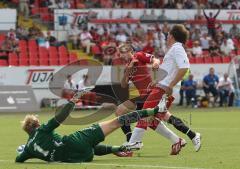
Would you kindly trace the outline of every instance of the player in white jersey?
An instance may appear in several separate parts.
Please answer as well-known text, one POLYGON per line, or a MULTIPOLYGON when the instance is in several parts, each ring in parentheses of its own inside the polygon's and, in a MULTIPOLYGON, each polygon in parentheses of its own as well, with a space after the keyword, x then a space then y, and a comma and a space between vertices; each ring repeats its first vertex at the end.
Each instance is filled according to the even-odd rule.
POLYGON ((190 128, 186 126, 180 118, 174 116, 167 110, 171 105, 174 99, 172 95, 172 91, 176 84, 181 81, 183 77, 190 67, 189 61, 187 55, 183 46, 186 41, 188 36, 188 32, 183 25, 174 25, 170 32, 169 31, 167 42, 168 46, 168 50, 163 60, 163 62, 160 66, 161 69, 165 70, 168 74, 164 79, 158 82, 152 90, 145 102, 143 108, 153 107, 157 105, 166 107, 166 111, 160 112, 150 124, 149 121, 143 120, 138 121, 137 125, 133 131, 129 144, 135 143, 137 142, 141 142, 144 134, 145 130, 153 124, 156 124, 158 120, 166 121, 174 126, 178 130, 187 135, 192 141, 194 145, 195 150, 199 152, 201 145, 201 138, 200 133, 193 132, 190 128))

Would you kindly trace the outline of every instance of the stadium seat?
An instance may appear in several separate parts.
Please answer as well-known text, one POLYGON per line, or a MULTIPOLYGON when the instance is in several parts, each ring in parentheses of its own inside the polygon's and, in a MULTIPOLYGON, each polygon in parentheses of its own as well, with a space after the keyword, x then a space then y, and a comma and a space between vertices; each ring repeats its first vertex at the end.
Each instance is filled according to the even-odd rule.
POLYGON ((196 62, 196 58, 192 57, 191 58, 190 56, 189 61, 191 64, 195 64, 196 62))
POLYGON ((204 58, 204 63, 213 63, 213 61, 212 57, 204 57, 203 60, 204 58))
POLYGON ((9 53, 9 65, 12 66, 18 66, 18 60, 19 58, 16 53, 9 53))
POLYGON ((38 60, 39 59, 29 59, 29 65, 34 66, 38 66, 39 65, 38 60))
POLYGON ((24 40, 19 40, 19 48, 20 52, 27 52, 27 42, 24 40))
POLYGON ((209 51, 207 50, 203 50, 202 54, 204 57, 208 57, 209 55, 209 51))
POLYGON ((227 56, 226 57, 222 57, 222 63, 230 63, 231 61, 231 57, 227 56))
POLYGON ((213 62, 216 63, 222 63, 221 57, 220 56, 216 56, 214 57, 213 58, 213 62))
POLYGON ((8 64, 7 60, 1 59, 0 60, 0 66, 8 66, 8 64))
POLYGON ((36 40, 28 40, 28 45, 29 51, 30 49, 35 50, 36 53, 37 49, 37 45, 38 47, 36 40))
POLYGON ((49 58, 49 65, 54 66, 60 65, 59 64, 59 62, 58 58, 49 58))
POLYGON ((29 61, 28 63, 29 59, 27 58, 19 58, 19 66, 29 66, 29 61))
POLYGON ((67 55, 68 53, 68 52, 65 46, 61 46, 57 49, 59 50, 59 54, 62 54, 67 55))
POLYGON ((47 58, 40 58, 39 61, 39 65, 42 66, 48 66, 49 64, 49 62, 47 58))
POLYGON ((48 50, 49 50, 49 54, 52 53, 56 53, 57 55, 58 52, 56 47, 54 46, 50 46, 48 50))
POLYGON ((196 57, 195 60, 196 63, 199 64, 203 64, 204 62, 203 57, 196 57))
POLYGON ((59 65, 67 65, 68 63, 68 58, 60 58, 59 61, 59 65))
POLYGON ((75 53, 70 53, 69 56, 69 63, 70 63, 74 62, 78 60, 77 54, 75 53))

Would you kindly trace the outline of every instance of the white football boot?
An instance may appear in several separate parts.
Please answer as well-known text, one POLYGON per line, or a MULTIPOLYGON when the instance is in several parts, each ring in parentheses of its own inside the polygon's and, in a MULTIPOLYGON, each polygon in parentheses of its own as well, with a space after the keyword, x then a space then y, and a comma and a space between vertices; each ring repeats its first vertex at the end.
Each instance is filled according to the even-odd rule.
POLYGON ((195 151, 198 152, 200 150, 201 146, 201 134, 200 133, 196 133, 196 136, 192 139, 192 143, 194 144, 195 151))

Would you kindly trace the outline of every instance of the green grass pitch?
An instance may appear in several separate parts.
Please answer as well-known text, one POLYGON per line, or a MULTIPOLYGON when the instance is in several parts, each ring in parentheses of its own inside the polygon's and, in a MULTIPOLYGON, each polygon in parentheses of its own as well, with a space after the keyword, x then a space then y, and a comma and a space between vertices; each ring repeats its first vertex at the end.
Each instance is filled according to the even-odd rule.
MULTIPOLYGON (((171 144, 163 137, 158 135, 149 129, 145 134, 144 141, 144 147, 141 151, 135 152, 134 157, 130 158, 119 158, 113 155, 109 155, 100 157, 95 157, 93 163, 73 164, 48 163, 37 160, 31 160, 23 164, 15 164, 14 161, 16 154, 16 149, 19 145, 24 144, 28 136, 21 130, 19 122, 23 119, 24 115, 23 113, 7 114, 0 114, 0 169, 13 169, 17 168, 22 169, 74 169, 80 168, 87 169, 106 169, 141 168, 145 169, 149 168, 170 169, 239 169, 240 149, 240 108, 217 108, 195 109, 174 107, 172 110, 176 116, 181 117, 188 125, 190 121, 190 111, 191 113, 191 127, 202 134, 203 138, 202 142, 203 142, 202 148, 199 153, 194 152, 193 146, 191 142, 187 137, 178 132, 169 125, 170 128, 188 141, 187 145, 178 156, 171 156, 169 155, 171 144)), ((124 137, 120 130, 107 137, 104 143, 112 145, 121 145, 124 141, 124 137)), ((68 134, 74 131, 84 128, 86 126, 75 126, 63 125, 56 130, 62 134, 68 134)), ((53 111, 49 110, 47 113, 43 111, 38 113, 42 122, 44 122, 54 115, 53 111)), ((85 111, 77 113, 84 115, 90 113, 85 111)))

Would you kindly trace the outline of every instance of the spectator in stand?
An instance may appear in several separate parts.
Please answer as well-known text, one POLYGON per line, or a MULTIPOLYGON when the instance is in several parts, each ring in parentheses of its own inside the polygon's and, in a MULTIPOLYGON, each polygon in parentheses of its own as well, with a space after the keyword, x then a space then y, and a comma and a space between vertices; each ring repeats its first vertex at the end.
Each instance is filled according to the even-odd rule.
POLYGON ((197 106, 196 93, 197 87, 197 83, 194 79, 193 81, 194 76, 191 73, 188 78, 188 80, 185 80, 183 86, 184 92, 185 90, 186 100, 186 105, 189 106, 192 101, 192 105, 193 107, 197 106))
POLYGON ((80 34, 80 38, 81 46, 85 48, 86 48, 86 53, 89 54, 90 52, 91 47, 95 45, 95 43, 90 42, 92 41, 92 37, 90 33, 87 28, 84 28, 82 33, 80 34))
POLYGON ((70 29, 68 31, 68 39, 72 44, 72 49, 79 49, 80 42, 78 41, 80 41, 79 37, 81 33, 81 30, 78 29, 76 25, 75 27, 74 24, 71 24, 70 29))
POLYGON ((223 0, 221 4, 220 5, 222 9, 228 9, 229 5, 229 0, 223 0))
POLYGON ((210 12, 208 17, 207 14, 206 15, 204 8, 203 11, 204 15, 207 20, 208 35, 209 34, 214 40, 216 33, 216 29, 215 25, 216 23, 216 19, 218 15, 220 12, 220 8, 219 8, 217 13, 213 16, 213 14, 214 13, 210 12))
POLYGON ((214 57, 215 56, 220 56, 221 54, 220 53, 220 49, 217 43, 213 40, 210 41, 209 52, 210 56, 214 57))
POLYGON ((17 40, 16 33, 14 29, 9 29, 11 30, 7 33, 7 37, 12 40, 17 40))
POLYGON ((28 30, 26 29, 21 25, 19 25, 16 31, 16 35, 17 39, 22 40, 28 40, 28 36, 29 36, 28 30))
POLYGON ((158 18, 158 20, 162 21, 169 20, 169 19, 165 14, 165 9, 162 9, 162 13, 161 14, 158 18))
POLYGON ((227 103, 229 107, 233 106, 234 96, 234 90, 231 79, 229 78, 227 72, 226 74, 225 72, 224 77, 220 78, 218 86, 220 98, 220 107, 222 107, 224 103, 227 103))
POLYGON ((236 26, 238 25, 234 23, 230 29, 229 33, 231 37, 232 38, 233 38, 240 34, 240 29, 236 26))
POLYGON ((142 39, 145 37, 143 35, 145 34, 145 30, 144 29, 141 25, 142 24, 138 23, 135 29, 135 36, 136 34, 137 38, 142 39))
POLYGON ((148 42, 146 46, 144 46, 142 51, 145 53, 153 54, 154 50, 153 40, 152 42, 152 40, 148 42))
POLYGON ((131 24, 127 24, 125 30, 126 33, 128 37, 131 37, 133 33, 133 28, 132 30, 131 24))
POLYGON ((201 45, 203 50, 208 50, 209 48, 209 42, 211 39, 212 38, 208 37, 207 33, 204 33, 202 37, 200 39, 200 43, 201 45))
POLYGON ((238 0, 233 0, 230 5, 229 8, 232 9, 239 9, 240 7, 240 2, 239 4, 238 0))
POLYGON ((49 48, 49 42, 45 40, 47 39, 45 38, 43 33, 41 32, 40 32, 36 40, 37 40, 38 46, 41 47, 49 48))
POLYGON ((234 51, 234 46, 232 40, 231 39, 227 39, 225 37, 220 47, 220 50, 224 56, 229 56, 231 53, 233 49, 234 51))
POLYGON ((168 33, 170 30, 170 26, 169 28, 168 22, 164 22, 162 29, 162 33, 165 35, 165 39, 167 39, 168 33))
POLYGON ((123 18, 128 19, 132 19, 133 17, 132 16, 132 12, 130 11, 128 11, 126 16, 123 18))
POLYGON ((57 46, 55 47, 59 46, 59 44, 56 38, 56 37, 53 36, 49 30, 47 33, 46 41, 47 40, 48 41, 50 46, 57 46))
POLYGON ((192 54, 194 57, 201 57, 202 55, 202 47, 200 45, 199 41, 196 41, 193 43, 192 54))
POLYGON ((27 20, 28 20, 29 16, 29 0, 19 0, 19 8, 22 15, 24 15, 24 19, 27 20))
POLYGON ((126 34, 122 28, 116 36, 116 41, 120 43, 125 43, 127 41, 127 37, 126 34))
POLYGON ((192 38, 195 42, 196 41, 200 40, 201 36, 201 32, 199 27, 195 27, 192 34, 192 38))
POLYGON ((164 8, 173 9, 177 8, 176 7, 174 0, 168 0, 168 1, 164 6, 164 8))
POLYGON ((213 106, 215 106, 216 102, 218 98, 218 92, 217 88, 219 81, 219 79, 217 75, 215 75, 215 71, 213 67, 212 66, 209 70, 209 74, 204 77, 203 82, 203 89, 206 96, 209 101, 210 101, 210 95, 209 95, 211 92, 214 98, 213 106))
POLYGON ((186 0, 184 3, 184 4, 183 8, 186 9, 194 9, 196 5, 197 4, 194 4, 195 1, 190 0, 186 0))
POLYGON ((63 9, 70 9, 71 7, 71 5, 69 1, 67 0, 60 0, 57 4, 58 8, 63 9))
POLYGON ((140 16, 140 20, 151 20, 148 14, 147 15, 147 10, 145 8, 143 11, 143 15, 140 16))
POLYGON ((41 32, 41 31, 37 26, 37 25, 33 23, 32 27, 30 27, 28 31, 29 33, 29 39, 36 39, 37 37, 41 32))
POLYGON ((113 1, 111 0, 100 0, 101 6, 103 8, 112 8, 113 6, 113 1))
POLYGON ((148 16, 152 19, 150 20, 157 20, 158 18, 155 13, 155 11, 156 10, 152 9, 150 15, 148 16))

